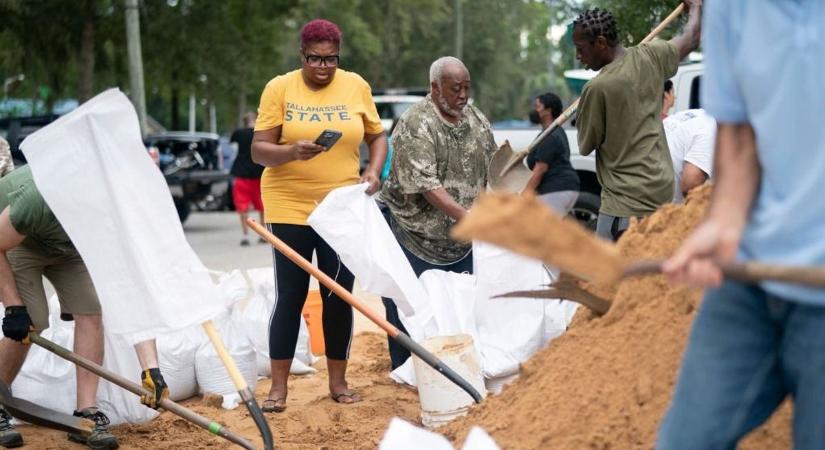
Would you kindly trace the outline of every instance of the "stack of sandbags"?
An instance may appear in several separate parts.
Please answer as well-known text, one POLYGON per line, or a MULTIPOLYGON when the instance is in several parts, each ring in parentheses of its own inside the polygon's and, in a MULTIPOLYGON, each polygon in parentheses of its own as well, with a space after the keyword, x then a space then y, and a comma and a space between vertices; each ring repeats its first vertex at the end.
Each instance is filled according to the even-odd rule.
MULTIPOLYGON (((276 295, 272 268, 268 267, 247 270, 247 275, 253 288, 253 296, 245 302, 238 302, 233 310, 232 317, 233 322, 240 325, 241 330, 254 347, 257 357, 258 376, 270 377, 269 338, 269 324, 272 311, 276 303, 276 295)), ((304 374, 317 372, 310 366, 319 360, 310 352, 309 333, 305 321, 301 320, 299 335, 294 357, 290 370, 291 374, 304 374)))
MULTIPOLYGON (((33 346, 19 374, 12 385, 12 389, 15 396, 54 410, 71 414, 76 405, 76 370, 73 364, 38 346, 33 346)), ((113 424, 147 422, 158 414, 153 410, 141 405, 137 396, 101 379, 97 394, 97 402, 100 409, 106 413, 113 424)), ((103 367, 136 383, 140 383, 140 367, 134 348, 121 337, 104 333, 104 343, 105 353, 103 367)), ((45 338, 65 348, 73 350, 75 322, 66 322, 59 319, 60 306, 55 295, 49 299, 50 317, 50 327, 41 334, 45 338)))

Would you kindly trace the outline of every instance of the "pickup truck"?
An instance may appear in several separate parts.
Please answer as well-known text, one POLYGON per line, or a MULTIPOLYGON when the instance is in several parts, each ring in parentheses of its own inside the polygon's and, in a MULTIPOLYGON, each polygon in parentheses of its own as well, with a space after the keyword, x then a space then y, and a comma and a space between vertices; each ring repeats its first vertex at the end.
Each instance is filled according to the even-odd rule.
MULTIPOLYGON (((571 155, 571 164, 578 173, 581 185, 579 198, 570 214, 591 229, 595 229, 596 221, 600 204, 601 187, 596 177, 595 158, 595 152, 583 157, 579 152, 577 138, 577 131, 572 123, 568 122, 564 127, 568 138, 571 155)), ((672 78, 676 100, 670 114, 687 109, 700 108, 699 91, 703 67, 703 63, 689 63, 680 65, 676 75, 672 78)), ((507 139, 514 150, 527 148, 541 130, 538 126, 522 128, 498 128, 494 126, 493 133, 497 144, 501 145, 507 139)), ((565 78, 574 90, 580 90, 587 80, 596 76, 597 72, 586 70, 570 70, 565 72, 565 78)))

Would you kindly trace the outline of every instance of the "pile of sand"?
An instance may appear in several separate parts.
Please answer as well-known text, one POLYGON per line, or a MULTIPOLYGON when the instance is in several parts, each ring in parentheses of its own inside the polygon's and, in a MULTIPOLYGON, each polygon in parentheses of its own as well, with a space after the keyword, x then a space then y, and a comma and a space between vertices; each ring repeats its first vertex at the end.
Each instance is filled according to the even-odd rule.
MULTIPOLYGON (((626 280, 615 287, 592 289, 614 301, 611 309, 604 317, 596 318, 582 307, 570 331, 525 363, 520 379, 501 394, 490 398, 467 417, 448 425, 444 431, 455 443, 462 443, 471 426, 480 425, 505 449, 653 449, 658 425, 668 406, 690 326, 701 297, 701 292, 671 286, 659 276, 626 280)), ((688 233, 703 217, 709 197, 709 187, 693 193, 685 206, 669 205, 631 228, 618 244, 622 253, 632 257, 660 258, 671 254, 688 233)), ((749 449, 786 448, 790 446, 789 407, 785 407, 767 424, 754 432, 741 447, 749 449)))

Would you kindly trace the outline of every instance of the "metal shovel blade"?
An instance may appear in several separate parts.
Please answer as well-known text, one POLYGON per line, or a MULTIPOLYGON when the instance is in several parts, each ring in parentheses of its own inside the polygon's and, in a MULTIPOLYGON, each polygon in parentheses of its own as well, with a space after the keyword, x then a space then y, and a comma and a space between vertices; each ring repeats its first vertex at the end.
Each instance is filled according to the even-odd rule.
POLYGON ((16 418, 32 424, 47 427, 52 429, 74 433, 79 433, 85 436, 90 436, 95 423, 90 420, 55 411, 38 405, 25 400, 13 397, 9 386, 0 381, 0 402, 10 414, 16 418))
POLYGON ((517 193, 521 192, 525 187, 531 176, 531 172, 521 161, 525 155, 514 151, 507 140, 505 141, 494 154, 491 160, 488 170, 488 182, 491 189, 496 192, 517 193))

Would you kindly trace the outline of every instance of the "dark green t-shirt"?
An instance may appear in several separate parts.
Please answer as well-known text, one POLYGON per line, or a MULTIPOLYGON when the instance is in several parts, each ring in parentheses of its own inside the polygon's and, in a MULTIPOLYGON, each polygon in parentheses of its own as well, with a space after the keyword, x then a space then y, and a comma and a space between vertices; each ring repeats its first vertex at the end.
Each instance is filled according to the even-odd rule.
POLYGON ((10 222, 17 232, 26 237, 22 245, 41 253, 54 256, 77 254, 76 249, 49 207, 44 200, 34 183, 31 172, 30 167, 26 165, 9 173, 0 179, 0 212, 9 207, 10 222))
POLYGON ((600 212, 620 217, 645 216, 672 200, 674 173, 661 118, 663 82, 677 73, 679 61, 678 49, 672 43, 658 40, 628 48, 622 57, 603 67, 600 73, 585 85, 579 105, 577 122, 579 150, 584 156, 596 150, 597 176, 602 188, 600 212))

